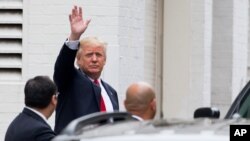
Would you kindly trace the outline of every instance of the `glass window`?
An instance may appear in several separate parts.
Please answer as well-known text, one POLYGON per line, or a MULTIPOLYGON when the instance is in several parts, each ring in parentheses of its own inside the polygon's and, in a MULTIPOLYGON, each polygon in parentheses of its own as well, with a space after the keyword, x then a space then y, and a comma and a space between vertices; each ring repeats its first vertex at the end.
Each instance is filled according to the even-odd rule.
POLYGON ((246 98, 241 105, 239 109, 239 114, 242 116, 240 117, 246 118, 250 118, 250 93, 249 95, 248 93, 246 98))

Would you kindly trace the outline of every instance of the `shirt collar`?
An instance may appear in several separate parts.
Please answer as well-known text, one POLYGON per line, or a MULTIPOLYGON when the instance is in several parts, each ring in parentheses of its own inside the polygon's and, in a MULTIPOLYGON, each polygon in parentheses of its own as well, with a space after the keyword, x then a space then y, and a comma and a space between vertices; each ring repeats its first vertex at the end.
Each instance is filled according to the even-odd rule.
POLYGON ((140 117, 136 115, 132 115, 133 118, 135 118, 140 121, 142 121, 144 120, 140 117))
MULTIPOLYGON (((93 79, 87 75, 80 69, 81 73, 85 75, 93 82, 94 82, 94 79, 93 79)), ((101 78, 100 77, 97 79, 100 84, 101 84, 101 78)))
POLYGON ((27 106, 24 108, 26 108, 32 111, 38 115, 47 123, 48 123, 48 121, 46 117, 41 113, 33 108, 27 106))
MULTIPOLYGON (((99 78, 97 79, 100 84, 101 84, 101 79, 99 78)), ((93 79, 89 77, 88 77, 93 83, 94 81, 94 79, 93 79)))

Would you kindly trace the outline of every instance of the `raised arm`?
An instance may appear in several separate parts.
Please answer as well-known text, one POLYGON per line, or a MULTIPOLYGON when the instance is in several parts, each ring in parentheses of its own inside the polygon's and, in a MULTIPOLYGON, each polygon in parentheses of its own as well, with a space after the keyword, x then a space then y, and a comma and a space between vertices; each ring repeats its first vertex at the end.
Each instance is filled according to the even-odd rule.
POLYGON ((71 14, 69 16, 70 25, 71 29, 71 33, 69 39, 71 41, 79 40, 81 35, 84 33, 87 28, 89 23, 90 23, 90 19, 85 20, 83 19, 82 8, 80 7, 74 6, 74 8, 72 10, 71 14))
MULTIPOLYGON (((77 51, 77 43, 75 48, 74 46, 73 49, 65 43, 62 48, 58 56, 55 64, 54 77, 54 81, 56 82, 58 89, 65 88, 65 87, 71 78, 75 70, 74 63, 75 58, 77 51)), ((89 23, 90 23, 90 20, 85 20, 83 19, 82 8, 80 7, 74 6, 70 15, 69 16, 70 25, 71 31, 69 38, 69 41, 77 41, 79 40, 81 35, 84 33, 87 28, 89 23)))

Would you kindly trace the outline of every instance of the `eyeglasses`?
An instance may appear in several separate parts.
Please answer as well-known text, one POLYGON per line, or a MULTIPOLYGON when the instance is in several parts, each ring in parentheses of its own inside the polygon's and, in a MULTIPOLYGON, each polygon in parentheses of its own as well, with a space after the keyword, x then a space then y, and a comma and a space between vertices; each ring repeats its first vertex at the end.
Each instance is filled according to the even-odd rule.
POLYGON ((59 92, 57 92, 53 95, 57 96, 55 97, 58 98, 59 92))

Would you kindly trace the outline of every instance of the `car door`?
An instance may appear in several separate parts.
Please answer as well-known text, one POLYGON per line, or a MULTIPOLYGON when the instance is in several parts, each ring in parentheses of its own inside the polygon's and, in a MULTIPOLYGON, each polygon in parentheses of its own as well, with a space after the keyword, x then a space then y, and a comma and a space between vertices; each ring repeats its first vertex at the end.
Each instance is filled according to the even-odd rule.
POLYGON ((235 118, 239 117, 246 118, 250 118, 250 81, 249 81, 242 90, 236 98, 231 106, 228 111, 225 117, 225 119, 235 118))

